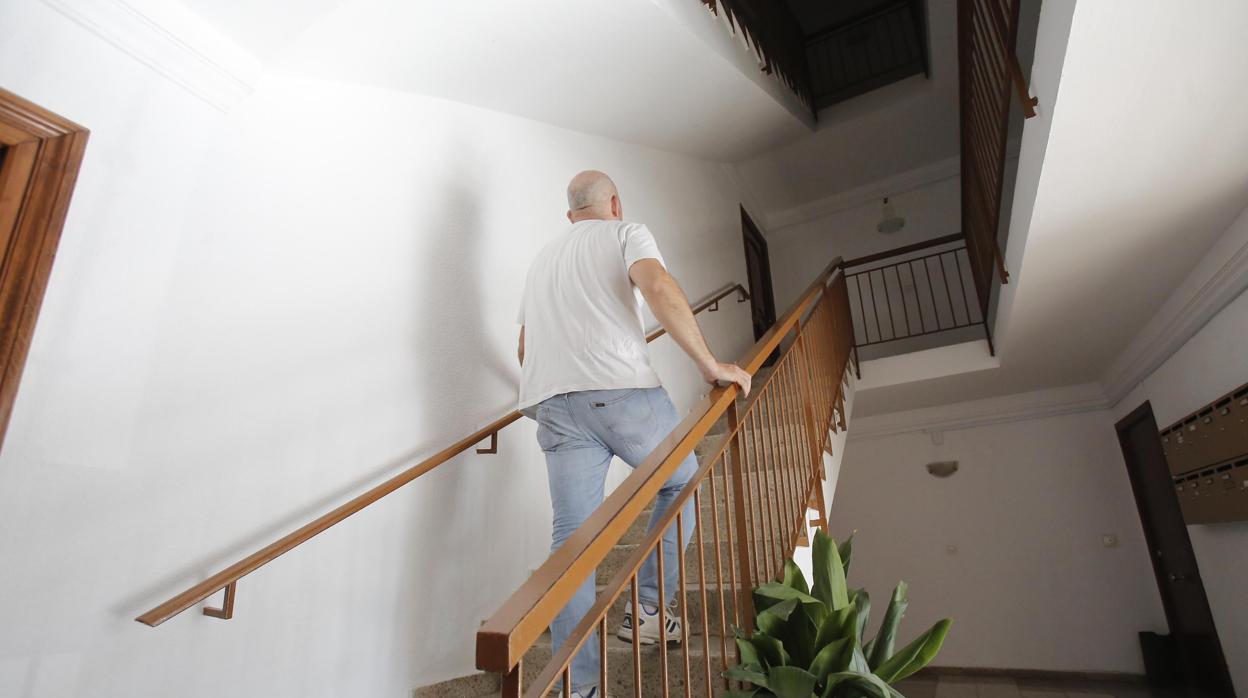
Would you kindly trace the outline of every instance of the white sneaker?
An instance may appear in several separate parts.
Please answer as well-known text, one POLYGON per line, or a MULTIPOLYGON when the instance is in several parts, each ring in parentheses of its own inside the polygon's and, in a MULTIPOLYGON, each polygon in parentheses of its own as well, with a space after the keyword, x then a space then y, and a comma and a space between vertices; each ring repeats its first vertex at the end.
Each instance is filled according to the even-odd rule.
MULTIPOLYGON (((641 603, 641 612, 638 616, 639 623, 638 630, 639 644, 648 645, 656 644, 660 639, 660 628, 658 608, 651 609, 645 603, 641 603)), ((668 606, 664 615, 666 626, 666 637, 668 644, 680 644, 682 636, 682 619, 676 614, 674 602, 668 606)), ((634 610, 630 601, 626 606, 623 622, 617 634, 618 638, 630 643, 633 641, 633 630, 634 610)))
POLYGON ((574 690, 571 694, 574 698, 599 698, 600 694, 597 686, 588 689, 590 690, 586 694, 578 690, 574 690))

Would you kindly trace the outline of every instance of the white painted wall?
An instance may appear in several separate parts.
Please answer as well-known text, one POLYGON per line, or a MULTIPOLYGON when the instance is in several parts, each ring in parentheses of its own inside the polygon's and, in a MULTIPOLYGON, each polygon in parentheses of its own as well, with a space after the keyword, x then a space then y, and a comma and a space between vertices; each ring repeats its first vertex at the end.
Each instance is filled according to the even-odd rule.
POLYGON ((799 296, 814 275, 836 256, 850 259, 960 232, 961 226, 960 199, 960 182, 955 163, 938 179, 889 195, 897 214, 906 218, 906 227, 894 234, 884 235, 875 231, 881 216, 882 198, 851 202, 849 206, 796 223, 768 230, 768 251, 771 259, 777 306, 787 305, 799 296))
POLYGON ((931 434, 916 430, 868 439, 851 434, 830 526, 841 535, 857 528, 853 585, 864 586, 877 598, 885 598, 899 579, 909 583, 911 603, 904 628, 907 639, 943 616, 956 620, 937 665, 1077 671, 1143 672, 1136 632, 1165 627, 1127 477, 1116 449, 1111 414, 1104 410, 999 423, 931 434), (924 468, 929 462, 959 460, 959 472, 946 479, 933 478, 924 468), (1117 534, 1118 547, 1103 548, 1101 534, 1117 534))
MULTIPOLYGON (((26 1, 1 5, 0 84, 93 130, 0 463, 0 594, 11 601, 0 610, 0 695, 27 698, 79 696, 400 696, 418 685, 471 672, 474 629, 546 554, 550 526, 544 468, 528 421, 502 432, 498 456, 465 455, 241 582, 235 620, 222 622, 189 612, 154 630, 132 621, 137 613, 512 407, 515 391, 515 309, 526 265, 540 243, 563 228, 563 184, 576 169, 599 166, 617 177, 629 217, 650 223, 673 271, 694 299, 744 275, 735 189, 722 167, 450 102, 376 89, 272 77, 226 114, 44 4, 26 1)), ((729 359, 749 345, 748 311, 731 303, 701 320, 713 348, 729 359)), ((660 345, 654 359, 682 409, 703 389, 685 360, 660 345)))
MULTIPOLYGON (((1159 427, 1164 427, 1248 380, 1248 353, 1245 349, 1245 338, 1248 334, 1248 291, 1238 296, 1120 402, 1113 411, 1120 418, 1147 400, 1151 405, 1159 427)), ((1248 521, 1213 525, 1195 525, 1187 527, 1237 693, 1248 694, 1248 605, 1244 598, 1244 581, 1248 576, 1248 521)))

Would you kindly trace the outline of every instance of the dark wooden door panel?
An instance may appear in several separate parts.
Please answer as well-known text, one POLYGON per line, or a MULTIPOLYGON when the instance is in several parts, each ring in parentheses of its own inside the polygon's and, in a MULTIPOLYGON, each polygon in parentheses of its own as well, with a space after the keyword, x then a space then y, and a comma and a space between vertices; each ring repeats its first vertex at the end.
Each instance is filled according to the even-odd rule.
POLYGON ((1217 696, 1234 696, 1229 674, 1195 556, 1175 493, 1150 404, 1146 402, 1117 424, 1116 428, 1139 511, 1166 617, 1180 655, 1179 659, 1188 683, 1198 690, 1217 696))
POLYGON ((742 206, 741 211, 747 278, 751 300, 752 321, 755 339, 760 339, 777 320, 770 264, 766 240, 742 206))

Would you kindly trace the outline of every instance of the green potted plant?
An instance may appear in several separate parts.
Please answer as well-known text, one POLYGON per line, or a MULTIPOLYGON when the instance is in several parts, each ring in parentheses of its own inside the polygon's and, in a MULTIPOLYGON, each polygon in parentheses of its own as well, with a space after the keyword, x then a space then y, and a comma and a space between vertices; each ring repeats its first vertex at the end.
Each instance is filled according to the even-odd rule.
POLYGON ((813 540, 814 588, 809 588, 802 572, 791 559, 785 562, 783 582, 770 582, 753 590, 756 614, 755 631, 747 637, 738 631, 736 640, 742 662, 724 673, 726 677, 744 683, 748 689, 730 691, 725 698, 769 697, 784 698, 896 698, 901 695, 892 685, 925 667, 938 653, 952 622, 949 618, 940 621, 899 650, 894 650, 897 631, 908 603, 904 581, 895 587, 877 635, 868 642, 864 636, 870 613, 870 597, 864 589, 849 590, 846 581, 852 550, 852 537, 841 545, 819 530, 813 540))

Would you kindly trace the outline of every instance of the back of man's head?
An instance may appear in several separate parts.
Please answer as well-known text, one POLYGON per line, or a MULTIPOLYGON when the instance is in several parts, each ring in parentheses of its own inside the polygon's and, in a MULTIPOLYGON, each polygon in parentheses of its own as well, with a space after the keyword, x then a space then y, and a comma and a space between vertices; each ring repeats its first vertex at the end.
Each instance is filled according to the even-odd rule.
POLYGON ((620 219, 622 214, 617 189, 611 178, 601 171, 587 170, 577 174, 568 185, 567 196, 569 209, 568 218, 572 221, 591 219, 620 219))

